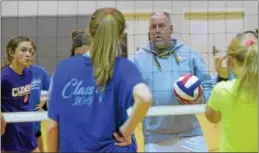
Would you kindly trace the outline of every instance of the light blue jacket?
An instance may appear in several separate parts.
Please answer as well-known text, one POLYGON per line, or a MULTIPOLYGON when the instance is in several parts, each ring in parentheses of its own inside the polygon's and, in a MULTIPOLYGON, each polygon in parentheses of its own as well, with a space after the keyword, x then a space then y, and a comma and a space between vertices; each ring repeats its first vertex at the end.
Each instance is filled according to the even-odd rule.
MULTIPOLYGON (((206 103, 211 93, 212 88, 214 84, 207 70, 206 70, 204 61, 198 53, 184 44, 178 40, 172 39, 176 44, 173 50, 178 47, 175 51, 180 61, 178 65, 173 54, 170 55, 168 59, 157 58, 161 66, 161 72, 158 68, 154 61, 153 54, 149 51, 151 51, 149 43, 141 48, 128 58, 137 66, 141 73, 143 78, 152 91, 154 100, 153 106, 180 105, 173 92, 173 85, 176 80, 181 76, 188 73, 194 74, 196 76, 202 81, 203 92, 202 103, 206 103)), ((202 131, 198 121, 195 115, 182 115, 178 116, 149 117, 144 120, 144 127, 145 143, 159 142, 177 137, 200 136, 202 135, 202 131)))

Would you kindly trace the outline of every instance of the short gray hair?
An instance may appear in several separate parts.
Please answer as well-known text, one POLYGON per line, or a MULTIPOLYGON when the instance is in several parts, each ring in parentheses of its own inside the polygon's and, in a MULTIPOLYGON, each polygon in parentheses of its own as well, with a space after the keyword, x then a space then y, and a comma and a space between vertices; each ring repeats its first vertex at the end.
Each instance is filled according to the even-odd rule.
POLYGON ((153 12, 150 16, 150 20, 156 13, 163 13, 166 17, 169 23, 171 24, 171 17, 170 13, 163 11, 157 11, 153 12))

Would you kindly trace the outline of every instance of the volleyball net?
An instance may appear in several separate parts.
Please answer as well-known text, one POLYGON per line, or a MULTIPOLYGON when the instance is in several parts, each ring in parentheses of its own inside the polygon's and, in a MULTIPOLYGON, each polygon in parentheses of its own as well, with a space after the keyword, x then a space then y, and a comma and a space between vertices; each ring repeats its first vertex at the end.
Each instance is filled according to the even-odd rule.
MULTIPOLYGON (((182 115, 199 114, 204 113, 205 109, 205 104, 199 104, 195 105, 189 105, 169 106, 155 106, 150 108, 146 116, 146 117, 163 116, 178 115, 182 115)), ((46 111, 41 111, 43 112, 17 112, 7 113, 3 113, 5 119, 7 123, 26 122, 35 122, 39 121, 48 120, 48 115, 46 111)), ((131 109, 132 108, 128 109, 128 113, 130 116, 131 112, 131 109)))
MULTIPOLYGON (((191 1, 171 0, 162 1, 158 0, 146 1, 140 1, 135 0, 131 1, 2 1, 1 36, 1 54, 2 64, 7 58, 4 51, 8 40, 14 36, 21 35, 29 36, 35 43, 37 47, 35 63, 43 66, 51 76, 57 64, 61 60, 70 56, 71 40, 71 32, 76 29, 87 29, 91 15, 97 8, 108 7, 114 7, 123 12, 127 23, 127 47, 129 55, 133 54, 137 49, 147 43, 148 39, 149 21, 150 14, 155 11, 165 11, 170 14, 173 27, 173 36, 180 40, 191 48, 197 50, 204 60, 209 73, 213 76, 215 74, 214 63, 212 52, 212 47, 215 46, 221 50, 225 50, 229 42, 237 33, 247 30, 255 30, 258 26, 258 6, 257 1, 191 1)), ((147 117, 175 115, 203 114, 205 110, 205 104, 198 104, 196 105, 162 106, 155 106, 150 108, 147 117)), ((3 113, 5 118, 8 123, 21 122, 32 122, 46 120, 48 119, 47 112, 13 112, 11 113, 3 113)))
MULTIPOLYGON (((217 0, 219 1, 169 0, 155 0, 145 1, 140 0, 122 1, 115 0, 99 1, 83 1, 78 0, 64 1, 21 1, 8 1, 2 0, 1 5, 1 62, 4 63, 7 58, 5 51, 8 41, 15 36, 22 35, 30 37, 35 43, 37 48, 36 53, 35 63, 44 67, 51 76, 55 70, 56 65, 63 59, 70 57, 71 53, 72 42, 71 33, 76 29, 87 31, 89 22, 91 15, 97 8, 110 7, 116 8, 122 12, 126 20, 126 29, 124 37, 126 44, 127 54, 131 55, 148 42, 149 38, 148 34, 149 30, 149 18, 153 11, 164 11, 169 13, 173 27, 173 32, 172 36, 198 52, 198 53, 204 60, 207 70, 212 78, 216 73, 214 67, 213 46, 220 50, 225 51, 230 41, 238 33, 248 30, 253 30, 258 28, 258 2, 241 0, 233 1, 217 0)), ((146 116, 147 117, 186 115, 197 115, 205 113, 205 104, 197 104, 193 105, 178 105, 156 106, 151 107, 146 116)), ((44 121, 48 120, 48 115, 46 111, 37 111, 33 112, 8 112, 3 113, 5 119, 7 123, 32 122, 44 121)), ((207 140, 209 150, 218 149, 218 139, 219 135, 215 127, 208 124, 207 119, 200 118, 199 120, 205 136, 207 140)), ((156 92, 168 92, 173 94, 172 89, 160 87, 161 91, 151 91, 156 92)), ((186 71, 184 70, 173 70, 176 72, 164 72, 167 73, 177 73, 177 71, 186 71)), ((129 116, 132 109, 128 109, 129 116)), ((150 73, 155 74, 155 72, 150 73)))

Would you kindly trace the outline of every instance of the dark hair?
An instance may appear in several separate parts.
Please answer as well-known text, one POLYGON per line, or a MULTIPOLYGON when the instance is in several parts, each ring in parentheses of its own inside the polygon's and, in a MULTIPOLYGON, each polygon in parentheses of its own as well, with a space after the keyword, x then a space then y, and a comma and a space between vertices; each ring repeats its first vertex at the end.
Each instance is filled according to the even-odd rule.
POLYGON ((84 45, 90 45, 90 39, 89 35, 84 32, 83 30, 78 29, 74 31, 73 31, 71 36, 72 38, 72 45, 71 52, 71 56, 74 56, 75 54, 75 49, 79 47, 82 47, 84 45))
POLYGON ((35 44, 29 37, 25 36, 16 36, 18 37, 14 37, 8 41, 6 48, 7 61, 2 65, 1 69, 5 67, 10 65, 11 62, 13 57, 12 58, 12 54, 15 54, 15 51, 18 46, 21 42, 28 41, 30 41, 32 44, 32 46, 36 52, 36 46, 35 44))
POLYGON ((121 45, 121 49, 122 53, 121 51, 121 56, 127 58, 128 56, 128 52, 127 37, 127 33, 124 33, 122 38, 121 45))
POLYGON ((121 37, 126 27, 126 22, 124 17, 122 13, 118 10, 114 8, 102 8, 96 10, 91 17, 89 25, 90 34, 93 42, 92 43, 91 58, 93 66, 94 76, 96 80, 96 84, 102 89, 106 86, 108 82, 113 76, 114 66, 115 60, 117 56, 121 56, 121 37))

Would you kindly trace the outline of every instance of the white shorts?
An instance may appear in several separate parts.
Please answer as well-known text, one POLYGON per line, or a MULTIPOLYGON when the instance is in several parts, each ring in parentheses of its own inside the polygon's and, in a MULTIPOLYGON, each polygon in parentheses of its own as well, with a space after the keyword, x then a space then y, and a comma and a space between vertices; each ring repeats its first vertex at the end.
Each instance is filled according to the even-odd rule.
POLYGON ((145 145, 145 152, 208 152, 208 151, 205 140, 203 136, 194 136, 196 137, 180 138, 176 138, 160 142, 156 143, 152 143, 148 144, 145 145))

